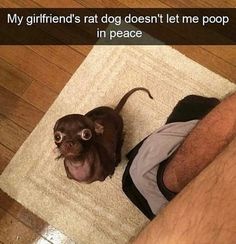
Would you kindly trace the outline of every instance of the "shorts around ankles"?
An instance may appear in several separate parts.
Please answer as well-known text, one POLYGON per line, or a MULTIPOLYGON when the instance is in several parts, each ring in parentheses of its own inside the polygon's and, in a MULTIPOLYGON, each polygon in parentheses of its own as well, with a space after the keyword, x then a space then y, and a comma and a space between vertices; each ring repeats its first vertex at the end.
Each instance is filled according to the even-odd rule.
POLYGON ((132 181, 139 193, 143 196, 151 210, 155 216, 163 206, 168 203, 170 199, 168 190, 163 187, 163 180, 157 180, 157 174, 159 167, 164 168, 162 162, 165 162, 176 150, 188 134, 196 124, 199 120, 193 120, 186 122, 180 122, 172 123, 165 125, 151 134, 149 137, 147 137, 138 150, 138 152, 134 158, 130 165, 129 172, 130 177, 132 181), (161 183, 158 187, 158 182, 161 183), (162 190, 165 189, 166 191, 162 190))

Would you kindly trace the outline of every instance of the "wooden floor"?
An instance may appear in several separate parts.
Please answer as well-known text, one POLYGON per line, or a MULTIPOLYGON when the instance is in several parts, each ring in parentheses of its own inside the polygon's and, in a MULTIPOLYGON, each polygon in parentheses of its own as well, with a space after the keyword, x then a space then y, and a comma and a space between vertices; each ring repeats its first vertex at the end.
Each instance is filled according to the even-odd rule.
MULTIPOLYGON (((59 93, 74 72, 79 66, 92 48, 91 46, 0 46, 0 174, 2 172, 21 145, 42 117, 59 93)), ((6 195, 4 192, 0 191, 0 243, 28 243, 44 241, 43 243, 63 243, 67 240, 70 244, 70 239, 27 210, 18 203, 6 195)), ((164 1, 148 0, 145 1, 141 0, 134 1, 130 0, 93 0, 89 1, 81 0, 0 0, 0 7, 83 7, 191 7, 236 7, 236 0, 230 1, 226 0, 222 1, 218 0, 168 0, 164 1)), ((178 50, 187 56, 211 70, 234 82, 236 81, 236 46, 173 46, 178 50)))

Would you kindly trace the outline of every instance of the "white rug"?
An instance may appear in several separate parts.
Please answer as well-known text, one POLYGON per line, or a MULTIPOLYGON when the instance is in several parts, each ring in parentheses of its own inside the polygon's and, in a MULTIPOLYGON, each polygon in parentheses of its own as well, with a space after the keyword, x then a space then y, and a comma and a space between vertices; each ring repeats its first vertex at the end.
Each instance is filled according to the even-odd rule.
POLYGON ((163 124, 171 110, 178 100, 189 94, 197 94, 221 98, 236 88, 234 84, 194 62, 168 46, 96 46, 76 72, 38 125, 19 150, 3 173, 0 177, 0 187, 11 196, 40 217, 66 234, 78 243, 100 244, 113 243, 125 243, 140 230, 147 220, 129 201, 121 190, 121 179, 126 163, 124 159, 112 179, 108 179, 102 183, 98 182, 89 185, 79 184, 66 178, 62 161, 55 161, 53 135, 52 131, 55 121, 61 116, 71 113, 84 113, 93 108, 102 105, 114 106, 127 91, 140 85, 149 89, 156 100, 150 100, 146 94, 140 91, 136 93, 129 99, 122 112, 124 120, 126 136, 123 151, 125 153, 144 137, 163 124))

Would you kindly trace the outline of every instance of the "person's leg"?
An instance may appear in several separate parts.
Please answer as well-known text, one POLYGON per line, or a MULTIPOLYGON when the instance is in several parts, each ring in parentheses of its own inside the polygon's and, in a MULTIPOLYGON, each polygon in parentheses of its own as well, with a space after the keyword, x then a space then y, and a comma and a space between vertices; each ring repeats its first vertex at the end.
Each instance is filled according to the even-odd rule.
POLYGON ((147 243, 151 244, 180 243, 206 243, 210 244, 223 243, 235 243, 236 237, 236 207, 235 209, 236 194, 236 137, 219 156, 207 167, 184 189, 169 204, 140 234, 134 243, 139 244, 147 243))
POLYGON ((166 187, 173 192, 179 192, 196 176, 217 156, 232 139, 236 133, 236 93, 235 93, 224 100, 200 121, 185 140, 167 166, 164 173, 163 180, 166 187))

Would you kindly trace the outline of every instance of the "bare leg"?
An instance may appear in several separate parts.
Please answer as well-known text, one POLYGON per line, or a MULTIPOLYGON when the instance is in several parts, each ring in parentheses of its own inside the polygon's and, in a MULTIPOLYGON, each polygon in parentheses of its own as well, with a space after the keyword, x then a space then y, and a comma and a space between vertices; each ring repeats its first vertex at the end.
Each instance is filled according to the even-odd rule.
POLYGON ((235 209, 236 196, 236 137, 215 160, 206 168, 187 186, 170 203, 140 234, 134 243, 139 244, 147 243, 149 244, 192 243, 206 243, 210 244, 235 243, 236 237, 236 207, 235 209))
POLYGON ((179 192, 213 160, 224 148, 232 139, 236 134, 236 93, 222 101, 217 107, 216 107, 204 118, 203 118, 193 130, 180 147, 175 155, 168 165, 165 171, 163 180, 167 188, 175 192, 179 192))

